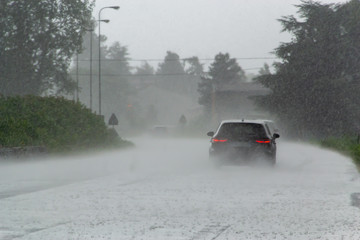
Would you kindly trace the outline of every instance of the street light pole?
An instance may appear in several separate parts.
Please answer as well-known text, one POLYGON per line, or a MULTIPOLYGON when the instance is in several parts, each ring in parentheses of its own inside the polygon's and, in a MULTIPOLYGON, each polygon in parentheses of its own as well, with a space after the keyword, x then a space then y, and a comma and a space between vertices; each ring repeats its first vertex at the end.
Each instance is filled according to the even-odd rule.
POLYGON ((98 33, 99 41, 99 68, 98 72, 99 76, 99 115, 101 115, 101 20, 101 14, 102 10, 109 8, 117 10, 121 7, 117 6, 108 6, 100 9, 98 14, 99 28, 98 27, 99 35, 98 33))
MULTIPOLYGON (((90 76, 90 109, 92 113, 92 103, 93 95, 92 97, 93 92, 92 88, 93 84, 93 69, 92 71, 93 63, 93 33, 95 29, 93 28, 89 29, 84 29, 89 32, 90 32, 90 67, 89 65, 90 76)), ((106 19, 107 20, 101 20, 101 22, 103 22, 107 23, 110 21, 106 19)))
POLYGON ((76 101, 78 104, 79 100, 79 54, 77 51, 76 56, 76 101))
POLYGON ((92 49, 93 33, 94 29, 90 29, 92 30, 89 30, 90 34, 90 109, 92 113, 92 49))

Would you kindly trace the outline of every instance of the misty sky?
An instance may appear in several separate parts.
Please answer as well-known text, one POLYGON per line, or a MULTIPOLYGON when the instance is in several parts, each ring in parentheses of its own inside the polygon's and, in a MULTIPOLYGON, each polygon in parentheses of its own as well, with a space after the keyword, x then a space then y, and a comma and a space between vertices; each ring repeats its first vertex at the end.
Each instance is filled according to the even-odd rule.
MULTIPOLYGON (((286 33, 281 33, 281 24, 276 20, 283 16, 296 14, 296 4, 300 4, 301 0, 172 0, 97 0, 93 15, 97 20, 99 11, 102 7, 116 5, 120 6, 120 10, 106 9, 102 11, 101 18, 110 20, 109 24, 101 23, 101 34, 105 34, 108 38, 107 46, 117 40, 123 45, 128 46, 130 57, 135 60, 144 59, 163 59, 168 50, 178 53, 182 59, 196 55, 201 59, 212 59, 220 52, 227 52, 234 58, 270 58, 275 56, 271 52, 282 42, 290 41, 290 35, 286 33)), ((270 64, 275 60, 267 59, 243 60, 239 59, 238 64, 249 73, 257 73, 259 69, 266 62, 270 64)), ((342 0, 321 0, 320 3, 343 3, 348 1, 342 0)), ((158 66, 158 61, 149 61, 154 66, 158 66)), ((140 62, 132 61, 131 66, 139 65, 140 62)), ((201 63, 211 63, 212 60, 202 60, 201 63)))

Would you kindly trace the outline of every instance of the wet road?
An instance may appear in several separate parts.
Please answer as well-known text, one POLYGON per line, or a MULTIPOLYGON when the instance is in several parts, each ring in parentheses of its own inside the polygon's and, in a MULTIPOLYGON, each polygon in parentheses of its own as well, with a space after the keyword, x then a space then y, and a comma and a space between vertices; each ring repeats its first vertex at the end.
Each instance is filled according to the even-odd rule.
POLYGON ((360 209, 353 206, 351 196, 360 191, 360 181, 359 176, 350 160, 336 153, 310 146, 297 143, 278 142, 278 164, 274 169, 258 166, 229 166, 216 170, 208 163, 207 152, 209 144, 208 139, 165 139, 139 138, 134 140, 137 145, 136 149, 125 151, 73 156, 12 165, 3 165, 0 171, 0 239, 360 239, 360 209))

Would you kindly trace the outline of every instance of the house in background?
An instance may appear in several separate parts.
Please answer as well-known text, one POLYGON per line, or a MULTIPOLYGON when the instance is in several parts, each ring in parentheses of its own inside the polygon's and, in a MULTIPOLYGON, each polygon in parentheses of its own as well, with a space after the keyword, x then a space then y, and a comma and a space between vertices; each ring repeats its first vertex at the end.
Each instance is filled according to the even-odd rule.
POLYGON ((270 89, 266 88, 262 85, 258 83, 252 82, 240 82, 230 85, 224 86, 222 89, 215 92, 212 97, 212 108, 211 106, 212 121, 213 123, 221 121, 225 119, 239 119, 244 118, 249 119, 264 118, 268 118, 267 114, 259 110, 255 104, 253 97, 266 95, 270 93, 270 89))

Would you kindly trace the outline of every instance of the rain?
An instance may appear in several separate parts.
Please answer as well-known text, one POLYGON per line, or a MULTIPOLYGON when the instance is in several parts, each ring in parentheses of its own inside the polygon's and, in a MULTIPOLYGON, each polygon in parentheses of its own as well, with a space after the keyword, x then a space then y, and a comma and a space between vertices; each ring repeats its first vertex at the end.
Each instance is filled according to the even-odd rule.
POLYGON ((77 239, 130 239, 218 240, 233 239, 360 239, 360 113, 359 104, 360 76, 357 69, 360 59, 358 1, 333 0, 311 1, 285 0, 257 1, 213 0, 177 1, 173 0, 137 1, 45 1, 41 4, 34 0, 6 1, 0 4, 0 240, 77 239), (244 129, 236 129, 234 125, 242 125, 244 129))

